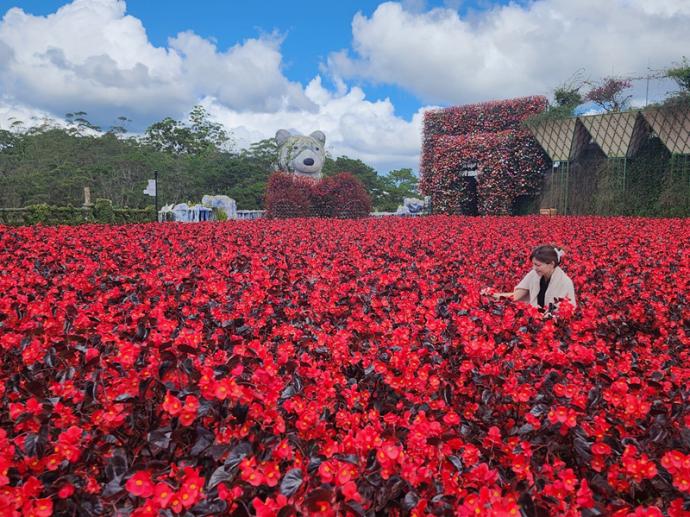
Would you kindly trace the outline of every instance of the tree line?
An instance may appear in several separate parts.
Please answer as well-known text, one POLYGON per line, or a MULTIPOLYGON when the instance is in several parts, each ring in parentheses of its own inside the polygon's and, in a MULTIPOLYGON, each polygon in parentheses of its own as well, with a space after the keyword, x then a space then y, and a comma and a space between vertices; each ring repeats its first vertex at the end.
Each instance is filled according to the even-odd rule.
MULTIPOLYGON (((239 209, 263 209, 267 181, 275 169, 277 148, 274 139, 261 140, 244 149, 235 149, 230 135, 221 124, 211 121, 203 107, 196 105, 185 122, 166 118, 149 126, 142 136, 128 136, 126 128, 127 119, 120 117, 115 125, 104 130, 89 122, 85 112, 68 113, 64 126, 49 120, 39 125, 26 128, 21 121, 14 121, 10 130, 0 130, 0 207, 19 207, 43 203, 58 206, 80 206, 83 201, 83 187, 89 187, 93 198, 109 198, 116 207, 144 208, 154 203, 143 191, 154 170, 159 171, 159 199, 161 203, 198 202, 204 194, 227 195, 236 200, 239 209)), ((359 178, 371 196, 375 210, 394 211, 404 198, 417 196, 417 179, 410 168, 398 169, 382 175, 359 159, 327 156, 323 171, 325 177, 346 170, 359 178)))

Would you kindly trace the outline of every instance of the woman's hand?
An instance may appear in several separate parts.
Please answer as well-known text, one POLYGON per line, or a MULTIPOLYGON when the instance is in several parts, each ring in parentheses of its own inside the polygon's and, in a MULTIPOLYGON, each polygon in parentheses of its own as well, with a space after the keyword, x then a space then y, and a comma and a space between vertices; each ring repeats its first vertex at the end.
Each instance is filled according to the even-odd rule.
POLYGON ((492 288, 485 288, 480 291, 480 295, 489 296, 495 299, 504 299, 502 298, 511 299, 516 299, 514 292, 510 292, 504 293, 497 292, 492 288))

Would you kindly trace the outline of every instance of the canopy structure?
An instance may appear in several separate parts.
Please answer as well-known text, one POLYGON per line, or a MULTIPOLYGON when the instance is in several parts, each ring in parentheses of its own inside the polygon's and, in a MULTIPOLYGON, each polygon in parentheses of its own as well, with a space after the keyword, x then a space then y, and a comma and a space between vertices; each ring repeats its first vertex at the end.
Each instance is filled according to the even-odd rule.
POLYGON ((634 158, 642 142, 651 134, 657 136, 671 154, 690 155, 690 106, 679 107, 663 107, 601 114, 560 119, 549 119, 528 124, 530 130, 553 162, 575 161, 585 145, 591 142, 595 143, 608 158, 634 158))

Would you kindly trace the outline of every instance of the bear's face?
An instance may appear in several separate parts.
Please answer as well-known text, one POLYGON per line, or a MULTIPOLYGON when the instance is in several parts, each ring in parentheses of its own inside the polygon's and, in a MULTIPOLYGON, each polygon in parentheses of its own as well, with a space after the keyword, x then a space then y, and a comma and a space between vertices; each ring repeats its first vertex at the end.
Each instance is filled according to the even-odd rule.
POLYGON ((282 129, 276 133, 276 141, 278 145, 278 165, 279 169, 299 175, 316 179, 321 179, 321 170, 324 164, 325 158, 325 134, 320 131, 315 131, 308 136, 292 135, 286 130, 282 129))

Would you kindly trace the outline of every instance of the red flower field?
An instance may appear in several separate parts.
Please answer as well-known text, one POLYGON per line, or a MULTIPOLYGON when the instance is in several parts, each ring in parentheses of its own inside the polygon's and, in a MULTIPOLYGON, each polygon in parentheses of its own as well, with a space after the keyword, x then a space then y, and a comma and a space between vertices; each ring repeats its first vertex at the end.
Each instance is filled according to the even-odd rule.
POLYGON ((416 219, 298 220, 156 225, 0 228, 0 515, 339 515, 573 515, 690 515, 690 226, 686 220, 576 217, 470 218, 436 216, 416 219), (529 250, 544 241, 558 244, 568 252, 563 267, 575 283, 579 306, 548 318, 527 305, 479 296, 484 286, 510 291, 527 271, 529 250))

